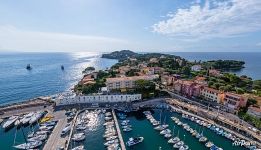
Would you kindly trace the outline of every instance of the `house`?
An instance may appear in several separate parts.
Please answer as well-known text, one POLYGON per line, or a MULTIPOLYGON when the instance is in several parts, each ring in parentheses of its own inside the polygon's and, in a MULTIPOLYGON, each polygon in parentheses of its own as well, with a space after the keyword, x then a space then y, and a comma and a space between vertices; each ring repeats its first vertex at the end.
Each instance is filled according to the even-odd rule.
POLYGON ((154 68, 154 73, 157 74, 162 74, 160 73, 164 72, 164 68, 158 67, 151 67, 154 68))
POLYGON ((127 72, 131 70, 130 66, 121 66, 121 68, 120 66, 118 70, 120 74, 124 74, 125 76, 126 72, 127 72))
POLYGON ((166 86, 168 86, 173 85, 174 81, 178 80, 177 79, 175 76, 171 75, 163 75, 161 78, 161 83, 166 86))
POLYGON ((207 84, 206 78, 204 77, 197 76, 196 78, 195 76, 194 82, 198 84, 206 86, 207 84))
POLYGON ((183 81, 182 85, 181 94, 186 95, 188 97, 199 97, 200 95, 200 91, 202 87, 202 86, 197 84, 197 83, 194 82, 189 80, 185 80, 187 81, 183 81))
POLYGON ((143 76, 137 76, 127 77, 111 78, 107 78, 106 81, 106 85, 108 88, 108 90, 121 89, 135 88, 136 84, 135 86, 135 81, 140 80, 146 80, 151 81, 160 77, 157 75, 145 75, 143 76))
POLYGON ((209 69, 211 70, 207 70, 209 71, 209 75, 212 76, 220 76, 221 74, 222 73, 218 70, 214 69, 209 69))
POLYGON ((176 93, 180 93, 182 89, 182 85, 183 81, 181 80, 176 80, 178 81, 174 81, 173 85, 173 89, 176 93))
POLYGON ((147 75, 153 75, 154 73, 154 67, 145 67, 141 69, 141 72, 147 75))
POLYGON ((152 63, 158 63, 158 59, 156 58, 150 58, 149 62, 152 63))
POLYGON ((247 102, 248 98, 242 95, 237 94, 229 92, 225 92, 227 93, 224 93, 224 105, 228 107, 229 109, 233 111, 233 110, 237 110, 241 107, 245 107, 247 102))
POLYGON ((201 65, 194 65, 192 66, 191 67, 191 71, 199 71, 203 68, 202 67, 201 65))
POLYGON ((250 106, 249 108, 248 106, 248 111, 247 112, 248 114, 258 118, 261 118, 261 108, 259 107, 250 106))
POLYGON ((218 90, 216 90, 212 88, 210 88, 206 86, 204 86, 200 91, 200 97, 204 99, 205 100, 218 102, 216 103, 222 103, 223 97, 222 92, 221 92, 218 90))

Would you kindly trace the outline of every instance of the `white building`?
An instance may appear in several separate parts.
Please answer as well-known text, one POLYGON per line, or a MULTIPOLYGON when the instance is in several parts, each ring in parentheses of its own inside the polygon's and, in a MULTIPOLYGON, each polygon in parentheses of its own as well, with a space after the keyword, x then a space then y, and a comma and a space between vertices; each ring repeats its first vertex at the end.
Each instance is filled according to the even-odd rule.
POLYGON ((201 65, 193 65, 191 68, 192 71, 200 71, 202 69, 201 65))
POLYGON ((131 95, 100 95, 90 96, 92 95, 87 96, 83 96, 65 97, 61 98, 56 100, 56 106, 65 105, 75 104, 84 103, 102 103, 119 102, 129 102, 141 100, 142 97, 141 94, 133 94, 131 95))

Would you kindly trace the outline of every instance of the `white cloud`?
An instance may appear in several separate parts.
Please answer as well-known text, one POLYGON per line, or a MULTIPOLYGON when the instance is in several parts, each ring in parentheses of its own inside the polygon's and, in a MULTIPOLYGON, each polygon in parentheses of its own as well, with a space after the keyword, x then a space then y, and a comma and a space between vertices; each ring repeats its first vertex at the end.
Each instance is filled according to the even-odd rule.
POLYGON ((210 1, 206 0, 205 6, 201 6, 198 4, 194 4, 187 9, 179 9, 174 13, 168 14, 169 18, 165 20, 160 21, 152 26, 154 32, 166 35, 182 37, 187 38, 198 38, 196 39, 219 37, 227 37, 236 36, 247 33, 261 30, 261 0, 232 0, 220 1, 214 0, 210 1))
POLYGON ((30 51, 104 51, 109 50, 126 48, 129 43, 128 41, 120 39, 108 37, 94 36, 80 35, 60 33, 48 32, 31 31, 21 30, 16 28, 12 26, 0 26, 0 50, 7 50, 30 51))

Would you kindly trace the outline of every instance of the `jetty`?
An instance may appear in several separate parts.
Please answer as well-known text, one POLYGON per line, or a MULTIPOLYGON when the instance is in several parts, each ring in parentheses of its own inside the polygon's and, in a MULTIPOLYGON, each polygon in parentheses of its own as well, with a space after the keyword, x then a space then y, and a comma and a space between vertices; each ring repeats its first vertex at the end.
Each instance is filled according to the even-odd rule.
POLYGON ((66 126, 67 122, 67 118, 65 114, 65 111, 58 111, 51 115, 55 116, 54 117, 54 121, 58 121, 55 127, 51 133, 46 143, 43 148, 43 150, 47 150, 56 149, 60 147, 64 147, 69 136, 62 137, 60 136, 61 134, 62 129, 66 126))
POLYGON ((72 125, 69 135, 67 142, 66 142, 64 150, 69 150, 69 147, 71 139, 75 125, 77 118, 80 112, 83 112, 81 111, 77 111, 77 112, 72 121, 72 125))
POLYGON ((15 115, 25 114, 26 113, 36 111, 43 110, 49 106, 52 106, 53 104, 53 102, 48 98, 50 97, 39 97, 37 98, 21 102, 9 104, 7 105, 0 106, 0 118, 6 118, 15 115))
POLYGON ((117 133, 118 137, 120 141, 121 148, 122 150, 126 150, 125 144, 123 139, 122 136, 119 125, 117 118, 115 114, 115 112, 113 108, 112 111, 113 118, 115 122, 117 133))

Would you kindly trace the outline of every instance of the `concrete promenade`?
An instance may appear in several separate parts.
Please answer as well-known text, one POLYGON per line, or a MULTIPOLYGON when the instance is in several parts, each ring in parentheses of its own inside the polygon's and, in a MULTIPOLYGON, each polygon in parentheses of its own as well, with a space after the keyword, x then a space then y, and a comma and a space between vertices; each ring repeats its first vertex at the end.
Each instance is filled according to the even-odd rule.
MULTIPOLYGON (((242 135, 237 133, 234 131, 227 128, 223 126, 221 126, 215 123, 213 120, 204 118, 194 114, 186 111, 182 109, 175 107, 171 105, 170 105, 172 109, 178 110, 179 111, 185 114, 196 117, 202 120, 211 124, 216 124, 214 125, 220 128, 222 128, 231 133, 237 136, 242 139, 246 139, 247 141, 251 141, 253 140, 242 135)), ((258 142, 256 143, 258 147, 261 147, 261 144, 258 142)))
POLYGON ((117 132, 120 142, 121 148, 122 150, 126 150, 125 144, 123 139, 121 133, 119 126, 118 121, 116 117, 114 109, 112 109, 112 113, 115 123, 117 132))
POLYGON ((44 150, 54 150, 60 147, 64 147, 68 138, 68 135, 64 137, 62 137, 60 136, 62 129, 66 126, 67 122, 67 117, 65 115, 65 111, 59 111, 52 114, 54 116, 54 120, 56 120, 58 121, 55 127, 49 137, 43 149, 44 150))

